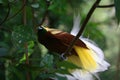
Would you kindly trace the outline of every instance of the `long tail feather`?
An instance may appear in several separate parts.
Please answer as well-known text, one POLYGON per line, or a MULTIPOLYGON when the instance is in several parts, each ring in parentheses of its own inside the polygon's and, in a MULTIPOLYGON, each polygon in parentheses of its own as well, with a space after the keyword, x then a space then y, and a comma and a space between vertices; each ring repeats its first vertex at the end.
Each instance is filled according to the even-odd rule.
POLYGON ((74 46, 74 48, 79 57, 81 64, 81 65, 84 69, 89 71, 94 70, 97 68, 97 64, 93 57, 92 52, 91 50, 77 46, 74 46))
POLYGON ((90 48, 91 48, 91 50, 95 53, 96 57, 94 57, 96 62, 97 62, 98 66, 98 68, 93 72, 99 72, 107 70, 110 65, 109 63, 104 60, 104 54, 102 50, 98 47, 97 48, 97 44, 96 46, 94 42, 90 40, 85 38, 81 38, 82 41, 90 48))

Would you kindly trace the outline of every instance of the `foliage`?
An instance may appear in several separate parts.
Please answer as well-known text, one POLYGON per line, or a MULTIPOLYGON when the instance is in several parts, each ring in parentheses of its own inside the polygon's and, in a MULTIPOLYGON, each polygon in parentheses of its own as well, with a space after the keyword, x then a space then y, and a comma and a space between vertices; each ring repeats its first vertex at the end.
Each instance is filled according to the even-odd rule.
MULTIPOLYGON (((56 73, 69 74, 69 69, 71 69, 80 68, 75 65, 71 63, 65 61, 61 61, 60 57, 59 56, 61 55, 56 55, 55 53, 47 51, 42 45, 38 43, 37 39, 36 32, 37 25, 40 25, 43 20, 47 17, 48 22, 45 23, 50 27, 55 28, 63 29, 64 30, 70 32, 71 29, 73 24, 73 13, 80 9, 81 11, 82 22, 84 21, 86 13, 85 14, 83 8, 87 8, 89 6, 83 6, 90 2, 94 2, 91 0, 92 1, 80 0, 30 0, 19 0, 0 0, 0 76, 1 80, 26 80, 27 73, 28 74, 30 74, 30 80, 46 80, 52 77, 52 78, 55 77, 59 79, 57 80, 67 80, 65 79, 67 78, 56 75, 56 73), (26 64, 26 54, 28 54, 29 58, 29 64, 26 64), (24 13, 24 12, 24 8, 26 11, 26 17, 24 13), (25 17, 26 19, 26 25, 25 22, 25 17)), ((92 39, 96 41, 102 48, 106 48, 107 47, 101 44, 105 41, 105 37, 104 35, 97 26, 101 23, 96 23, 91 21, 87 26, 85 33, 84 31, 84 36, 87 37, 90 35, 92 39), (93 26, 91 27, 88 26, 93 26)), ((118 2, 120 0, 115 0, 116 14, 118 21, 120 21, 120 12, 119 7, 120 9, 118 2)))
POLYGON ((116 17, 118 21, 119 24, 120 18, 120 4, 119 6, 120 0, 114 0, 116 12, 116 17))

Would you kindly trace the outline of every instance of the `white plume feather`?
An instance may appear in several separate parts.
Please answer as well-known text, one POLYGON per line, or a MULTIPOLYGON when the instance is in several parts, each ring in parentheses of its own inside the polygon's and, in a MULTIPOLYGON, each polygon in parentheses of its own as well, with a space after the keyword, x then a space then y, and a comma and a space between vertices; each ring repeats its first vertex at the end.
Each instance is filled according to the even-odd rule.
MULTIPOLYGON (((57 73, 56 73, 58 76, 65 77, 69 80, 94 80, 95 78, 95 77, 99 80, 100 80, 100 79, 97 74, 97 72, 101 72, 107 70, 110 65, 109 63, 104 60, 104 53, 103 52, 92 40, 85 38, 80 37, 79 39, 80 39, 86 44, 88 48, 89 48, 96 54, 93 54, 93 56, 98 65, 98 68, 94 71, 89 71, 83 70, 79 69, 81 70, 78 69, 74 70, 71 74, 73 75, 66 75, 68 74, 65 75, 57 73)), ((74 23, 72 31, 71 29, 71 34, 75 36, 76 36, 76 35, 78 32, 80 28, 80 15, 74 15, 74 22, 73 20, 74 23)), ((56 78, 55 80, 57 80, 56 78)))
MULTIPOLYGON (((107 70, 110 65, 109 63, 104 60, 104 54, 102 50, 92 41, 89 39, 80 37, 79 39, 81 39, 92 51, 96 54, 92 56, 95 57, 95 61, 97 62, 98 66, 98 67, 95 71, 91 72, 83 70, 76 70, 71 74, 74 76, 66 75, 65 75, 68 79, 69 80, 93 80, 94 79, 93 75, 94 76, 99 80, 100 80, 97 74, 97 72, 101 72, 107 70)), ((71 34, 75 36, 76 36, 76 35, 78 32, 80 28, 80 15, 75 16, 74 14, 74 23, 72 31, 71 29, 71 34)))

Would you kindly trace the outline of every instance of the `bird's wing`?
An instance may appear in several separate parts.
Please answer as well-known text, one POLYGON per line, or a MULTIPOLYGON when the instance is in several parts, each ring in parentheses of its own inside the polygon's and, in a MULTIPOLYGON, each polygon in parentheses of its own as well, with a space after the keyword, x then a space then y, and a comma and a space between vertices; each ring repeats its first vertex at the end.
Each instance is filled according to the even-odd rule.
MULTIPOLYGON (((65 44, 69 45, 75 36, 72 35, 66 32, 61 31, 56 29, 46 28, 44 28, 58 39, 65 44)), ((87 48, 86 44, 85 44, 82 40, 78 39, 75 44, 75 45, 85 48, 87 48)))

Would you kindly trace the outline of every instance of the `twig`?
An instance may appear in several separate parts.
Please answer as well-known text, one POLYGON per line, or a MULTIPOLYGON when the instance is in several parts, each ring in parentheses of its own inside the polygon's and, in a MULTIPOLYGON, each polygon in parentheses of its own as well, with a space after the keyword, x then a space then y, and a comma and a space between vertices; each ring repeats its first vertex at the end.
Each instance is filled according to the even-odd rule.
POLYGON ((47 16, 48 16, 49 10, 48 9, 50 5, 50 1, 48 0, 46 0, 47 8, 42 19, 40 25, 39 23, 40 27, 44 22, 47 16))
POLYGON ((97 8, 110 8, 116 6, 113 4, 109 4, 111 5, 98 5, 97 8))
MULTIPOLYGON (((34 32, 38 32, 36 30, 36 26, 35 23, 36 25, 35 19, 35 15, 34 17, 35 11, 33 7, 31 7, 32 17, 32 21, 34 32)), ((33 3, 37 0, 33 0, 32 3, 33 3)))
POLYGON ((26 56, 26 62, 27 66, 29 64, 29 60, 28 57, 29 59, 28 54, 28 45, 29 44, 25 43, 25 48, 26 52, 25 50, 26 56))
POLYGON ((80 37, 84 30, 86 26, 86 25, 88 22, 90 18, 97 6, 101 0, 96 0, 96 1, 91 8, 86 17, 85 20, 82 25, 80 30, 76 36, 71 42, 69 46, 65 52, 64 54, 66 54, 70 52, 73 46, 78 39, 80 37))
MULTIPOLYGON (((28 45, 26 41, 25 46, 25 48, 26 52, 25 50, 26 60, 26 65, 28 66, 29 65, 29 61, 28 50, 28 45)), ((30 80, 30 73, 28 71, 26 74, 26 80, 30 80)))
POLYGON ((26 13, 26 7, 25 9, 26 0, 23 0, 23 6, 24 6, 22 10, 23 10, 23 24, 26 25, 27 24, 26 13))
MULTIPOLYGON (((26 0, 23 0, 23 7, 24 5, 23 10, 23 24, 26 25, 27 23, 26 14, 26 10, 25 3, 26 5, 26 0)), ((26 41, 25 44, 25 48, 26 52, 25 50, 26 61, 26 65, 29 65, 29 61, 28 50, 28 45, 26 41)), ((28 70, 26 73, 26 80, 30 80, 30 74, 28 70)))
POLYGON ((8 20, 12 19, 14 17, 22 11, 26 4, 26 0, 24 0, 24 4, 22 6, 16 13, 6 19, 8 20))
POLYGON ((3 20, 0 24, 1 26, 4 22, 5 24, 5 22, 8 18, 10 11, 10 4, 8 2, 8 10, 7 14, 3 20))

